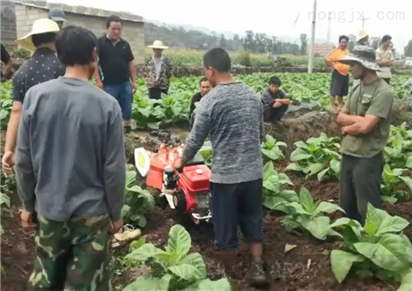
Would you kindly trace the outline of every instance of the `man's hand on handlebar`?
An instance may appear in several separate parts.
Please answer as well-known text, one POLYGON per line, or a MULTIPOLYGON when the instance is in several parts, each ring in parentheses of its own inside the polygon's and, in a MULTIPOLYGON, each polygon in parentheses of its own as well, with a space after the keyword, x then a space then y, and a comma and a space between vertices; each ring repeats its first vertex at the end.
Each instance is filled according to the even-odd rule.
POLYGON ((182 172, 183 168, 186 165, 186 161, 182 158, 177 159, 174 163, 174 165, 173 165, 176 170, 180 173, 182 172))

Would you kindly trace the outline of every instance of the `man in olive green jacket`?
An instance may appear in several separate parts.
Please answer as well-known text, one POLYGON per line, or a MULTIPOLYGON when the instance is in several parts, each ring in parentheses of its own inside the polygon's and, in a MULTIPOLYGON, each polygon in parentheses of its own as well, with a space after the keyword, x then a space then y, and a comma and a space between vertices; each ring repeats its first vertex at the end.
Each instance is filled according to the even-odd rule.
POLYGON ((340 204, 349 218, 357 220, 363 224, 366 218, 367 206, 370 202, 374 207, 381 208, 381 182, 384 163, 382 151, 388 141, 390 130, 393 101, 394 97, 390 87, 384 80, 378 77, 379 67, 376 62, 376 55, 372 48, 365 46, 356 46, 349 56, 342 58, 339 62, 351 65, 353 77, 361 81, 354 89, 346 105, 337 118, 337 122, 341 127, 341 131, 344 136, 342 142, 341 151, 342 155, 340 181, 340 204))

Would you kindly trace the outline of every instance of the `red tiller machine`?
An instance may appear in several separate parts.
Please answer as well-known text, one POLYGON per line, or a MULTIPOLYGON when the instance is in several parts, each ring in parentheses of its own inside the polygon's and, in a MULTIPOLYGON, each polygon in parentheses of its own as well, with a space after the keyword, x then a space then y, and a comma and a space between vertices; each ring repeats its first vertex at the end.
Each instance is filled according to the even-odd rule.
MULTIPOLYGON (((178 216, 190 215, 193 221, 197 224, 201 221, 209 222, 212 216, 209 207, 209 199, 211 198, 210 185, 211 170, 205 164, 204 159, 198 155, 185 166, 180 174, 173 167, 174 162, 181 157, 184 147, 183 145, 178 147, 167 147, 161 144, 157 153, 153 153, 141 148, 135 149, 135 165, 142 177, 146 177, 146 184, 161 191, 161 196, 164 196, 171 208, 176 210, 178 216)), ((199 151, 210 150, 210 147, 204 147, 199 151)))

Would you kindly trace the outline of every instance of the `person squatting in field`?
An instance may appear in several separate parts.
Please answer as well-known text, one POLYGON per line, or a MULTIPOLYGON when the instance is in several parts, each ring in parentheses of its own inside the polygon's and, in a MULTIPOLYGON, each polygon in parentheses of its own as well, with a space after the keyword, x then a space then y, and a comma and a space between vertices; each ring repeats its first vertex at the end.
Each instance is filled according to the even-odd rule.
POLYGON ((55 38, 56 34, 59 30, 57 23, 49 19, 38 19, 33 24, 32 31, 16 41, 23 48, 34 51, 33 55, 22 65, 14 75, 12 81, 12 92, 13 104, 6 134, 5 150, 2 159, 2 167, 3 173, 10 174, 13 172, 14 162, 14 155, 18 129, 21 118, 22 103, 24 103, 26 94, 30 88, 36 85, 59 77, 64 75, 65 69, 57 57, 55 51, 55 38))
POLYGON ((129 43, 121 37, 123 23, 120 17, 116 16, 109 16, 106 21, 107 33, 98 39, 98 48, 99 66, 94 75, 97 86, 105 91, 116 99, 120 105, 124 122, 124 127, 125 133, 131 133, 133 93, 136 91, 136 80, 137 76, 136 67, 133 54, 129 43))
POLYGON ((376 62, 376 57, 374 49, 368 46, 355 46, 353 52, 347 57, 340 59, 340 62, 351 66, 353 78, 362 81, 354 89, 345 106, 338 116, 337 121, 344 136, 342 141, 341 150, 342 155, 340 177, 340 206, 345 210, 348 217, 364 224, 366 218, 367 206, 369 202, 376 208, 381 208, 381 183, 384 164, 382 152, 389 138, 393 101, 394 97, 390 87, 384 80, 378 77, 379 67, 376 62))
POLYGON ((105 291, 110 289, 109 251, 108 247, 109 233, 117 233, 122 226, 121 212, 124 202, 124 197, 126 162, 125 158, 121 110, 117 101, 111 96, 89 82, 97 66, 97 41, 93 33, 82 27, 68 26, 56 35, 56 48, 59 59, 66 67, 66 74, 62 77, 34 86, 27 92, 23 106, 16 149, 16 177, 18 194, 23 204, 21 219, 24 229, 36 229, 35 244, 36 253, 33 272, 29 280, 28 290, 62 290, 66 287, 70 290, 86 290, 105 291))
POLYGON ((211 89, 211 86, 209 82, 206 77, 205 77, 201 79, 199 83, 200 87, 200 92, 196 93, 192 98, 191 100, 190 111, 190 123, 189 127, 191 131, 195 118, 195 113, 196 109, 203 97, 209 93, 211 89))
POLYGON ((269 87, 263 92, 262 96, 262 100, 264 108, 264 122, 271 121, 280 121, 286 112, 291 102, 290 98, 286 94, 283 90, 280 89, 281 81, 278 77, 274 76, 269 79, 269 87))
POLYGON ((349 54, 349 51, 347 50, 347 46, 349 39, 347 36, 343 35, 339 37, 339 44, 338 48, 334 49, 330 54, 325 57, 325 63, 328 65, 333 67, 330 89, 330 100, 333 112, 336 113, 343 108, 343 97, 348 95, 349 85, 349 66, 340 62, 339 59, 343 58, 349 54), (338 108, 336 107, 335 98, 339 99, 338 100, 338 108))
POLYGON ((231 61, 227 52, 219 47, 208 51, 204 56, 204 63, 205 75, 214 89, 200 103, 196 110, 196 116, 193 127, 190 133, 181 159, 177 160, 176 168, 182 168, 187 162, 191 160, 202 146, 206 138, 210 137, 213 150, 213 165, 211 179, 211 209, 215 233, 215 243, 222 261, 229 265, 229 259, 234 257, 238 243, 237 238, 237 229, 239 225, 245 239, 249 244, 252 257, 252 262, 248 275, 252 284, 267 284, 267 277, 263 268, 262 255, 262 242, 263 238, 262 225, 262 189, 263 167, 260 146, 264 138, 263 107, 260 96, 244 83, 234 81, 230 72, 231 66, 231 61))

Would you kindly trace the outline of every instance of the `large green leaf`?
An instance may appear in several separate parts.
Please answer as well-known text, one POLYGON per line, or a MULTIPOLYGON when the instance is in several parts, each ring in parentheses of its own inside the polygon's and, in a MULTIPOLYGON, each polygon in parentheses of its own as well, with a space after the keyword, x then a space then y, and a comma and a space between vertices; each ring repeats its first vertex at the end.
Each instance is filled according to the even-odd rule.
POLYGON ((143 236, 138 240, 136 240, 130 243, 129 250, 130 252, 139 248, 146 244, 146 238, 147 237, 143 236))
POLYGON ((336 211, 341 211, 339 212, 345 213, 345 211, 339 206, 333 203, 327 202, 321 202, 317 207, 313 213, 312 215, 315 216, 321 213, 332 213, 336 211))
POLYGON ((387 233, 395 233, 403 231, 409 224, 409 222, 405 219, 397 216, 393 216, 387 215, 382 222, 379 227, 376 233, 376 235, 381 235, 387 233))
POLYGON ((397 291, 410 291, 412 290, 411 285, 412 287, 412 269, 409 269, 407 273, 406 271, 405 275, 404 273, 401 279, 401 284, 397 291))
POLYGON ((405 166, 410 169, 412 169, 412 155, 409 155, 406 161, 406 162, 405 166))
POLYGON ((330 163, 330 168, 337 174, 341 173, 340 172, 340 161, 336 160, 337 159, 333 159, 330 163))
POLYGON ((314 175, 318 173, 324 169, 325 165, 322 163, 315 163, 313 164, 312 164, 308 167, 307 172, 308 173, 311 175, 314 175))
POLYGON ((290 160, 294 162, 308 159, 312 157, 312 155, 310 154, 294 154, 293 156, 293 152, 290 157, 290 160))
POLYGON ((290 163, 286 168, 286 170, 299 171, 303 171, 303 167, 296 163, 290 163))
POLYGON ((301 214, 309 216, 311 213, 306 210, 301 203, 297 202, 294 202, 286 204, 287 208, 289 209, 289 213, 296 214, 301 214))
POLYGON ((266 163, 263 169, 263 171, 264 175, 263 180, 265 180, 269 177, 275 173, 274 166, 272 162, 267 162, 269 163, 266 163))
POLYGON ((325 175, 329 170, 330 168, 329 167, 325 169, 318 173, 317 177, 318 179, 318 181, 322 181, 324 176, 325 176, 325 175))
POLYGON ((229 291, 231 290, 231 286, 229 281, 225 278, 216 281, 212 281, 209 279, 205 279, 201 281, 194 284, 185 290, 186 291, 229 291))
POLYGON ((374 243, 362 242, 354 244, 355 249, 362 255, 369 259, 376 265, 383 269, 395 272, 403 271, 409 267, 408 262, 400 257, 398 253, 405 249, 403 242, 400 241, 400 236, 387 234, 379 240, 379 243, 374 243), (398 237, 399 239, 395 238, 398 237))
POLYGON ((340 218, 335 221, 335 222, 330 225, 331 228, 340 227, 348 225, 351 220, 351 219, 344 217, 342 218, 340 218))
POLYGON ((153 257, 157 258, 160 256, 164 255, 166 253, 162 250, 157 248, 153 245, 154 244, 148 243, 134 250, 125 256, 125 259, 129 261, 143 262, 153 257))
POLYGON ((136 181, 136 172, 134 171, 126 171, 126 188, 129 187, 131 187, 136 181))
POLYGON ((196 267, 193 266, 189 264, 181 264, 179 265, 174 265, 168 268, 168 272, 169 271, 176 276, 182 279, 187 281, 192 282, 196 281, 199 274, 197 271, 196 267))
POLYGON ((8 195, 1 193, 0 194, 0 205, 6 204, 5 205, 8 207, 10 207, 10 197, 8 195))
POLYGON ((358 262, 362 262, 365 260, 362 256, 354 254, 340 250, 333 250, 331 253, 331 263, 332 271, 335 276, 335 277, 339 283, 342 283, 347 276, 349 272, 352 267, 353 263, 358 262))
POLYGON ((130 187, 126 187, 126 190, 130 192, 139 193, 141 193, 143 190, 140 186, 136 185, 134 185, 130 187))
POLYGON ((270 159, 270 160, 274 161, 284 157, 282 153, 279 149, 275 148, 271 148, 273 149, 261 149, 263 155, 264 155, 270 159))
POLYGON ((404 234, 400 234, 400 236, 402 239, 404 243, 405 247, 405 255, 407 260, 411 262, 412 262, 412 244, 408 237, 404 234))
POLYGON ((319 216, 319 217, 308 219, 303 218, 301 222, 301 225, 307 230, 316 238, 320 240, 325 240, 329 231, 330 227, 330 218, 326 216, 319 216))
POLYGON ((199 253, 191 253, 182 259, 181 262, 183 264, 188 264, 196 268, 195 274, 195 278, 196 280, 200 280, 206 278, 207 274, 206 266, 202 257, 199 253))
POLYGON ((311 155, 313 154, 308 153, 308 151, 301 148, 298 148, 292 152, 290 156, 290 160, 293 161, 298 161, 307 159, 313 156, 311 155))
POLYGON ((399 179, 401 179, 408 187, 411 192, 412 190, 412 179, 408 177, 401 177, 403 176, 399 177, 399 179))
POLYGON ((297 141, 299 142, 295 142, 294 145, 298 148, 309 149, 308 145, 304 142, 302 141, 297 141))
POLYGON ((315 204, 313 199, 310 193, 307 188, 303 187, 302 187, 300 191, 300 201, 304 208, 307 212, 312 213, 315 209, 315 204))
POLYGON ((189 252, 191 245, 191 239, 190 235, 184 227, 180 225, 174 225, 169 232, 168 246, 167 246, 166 250, 171 253, 172 253, 175 258, 175 262, 178 262, 182 258, 189 252))
POLYGON ((367 233, 371 236, 375 234, 378 230, 385 217, 389 215, 385 211, 375 208, 372 204, 368 203, 367 218, 366 216, 365 226, 364 228, 366 232, 367 233))
POLYGON ((168 290, 169 288, 170 281, 172 277, 171 276, 167 274, 160 279, 144 276, 140 277, 134 282, 130 284, 122 290, 125 291, 145 291, 164 290, 168 290))

